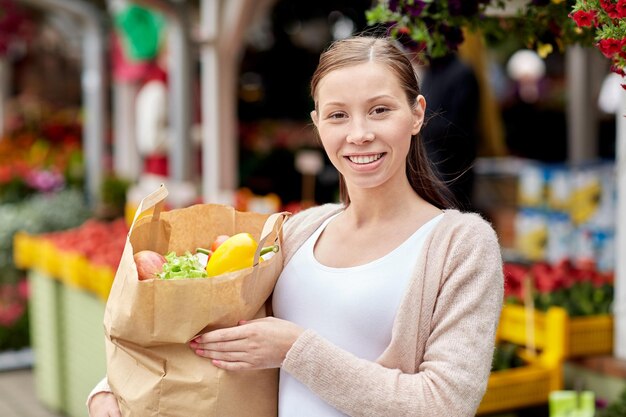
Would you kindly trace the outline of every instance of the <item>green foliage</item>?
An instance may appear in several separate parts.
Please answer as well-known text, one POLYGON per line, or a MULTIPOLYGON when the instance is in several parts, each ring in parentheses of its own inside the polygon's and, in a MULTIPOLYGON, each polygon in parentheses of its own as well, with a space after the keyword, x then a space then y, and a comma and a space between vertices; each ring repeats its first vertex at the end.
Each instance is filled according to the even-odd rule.
POLYGON ((523 366, 525 364, 522 358, 517 354, 519 347, 518 345, 508 342, 501 342, 496 345, 493 356, 491 372, 504 370, 523 366))
POLYGON ((16 282, 20 276, 13 262, 13 238, 16 232, 23 231, 32 234, 37 234, 68 229, 80 225, 91 216, 91 212, 86 204, 82 192, 75 190, 65 190, 51 194, 37 194, 18 203, 10 204, 0 204, 0 282, 16 282))
POLYGON ((99 210, 99 216, 105 218, 114 219, 123 216, 125 208, 127 189, 131 186, 132 182, 126 179, 118 177, 114 175, 110 175, 105 177, 101 185, 100 190, 102 205, 99 210))
POLYGON ((612 309, 614 290, 613 285, 605 284, 597 286, 590 282, 577 282, 567 288, 562 288, 550 292, 536 293, 534 300, 536 309, 546 312, 550 306, 559 306, 565 309, 570 317, 610 314, 612 309))
POLYGON ((599 414, 599 417, 622 417, 626 416, 626 388, 617 400, 609 405, 606 409, 602 410, 599 414))

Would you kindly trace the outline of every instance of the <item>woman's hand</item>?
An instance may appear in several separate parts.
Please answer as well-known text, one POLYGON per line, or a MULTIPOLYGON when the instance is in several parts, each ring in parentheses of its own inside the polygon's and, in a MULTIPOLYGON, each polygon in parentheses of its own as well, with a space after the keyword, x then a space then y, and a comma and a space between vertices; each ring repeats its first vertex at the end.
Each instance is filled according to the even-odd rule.
POLYGON ((89 402, 89 417, 121 417, 121 414, 117 400, 113 394, 109 392, 99 392, 93 396, 89 402))
POLYGON ((280 367, 287 353, 293 344, 304 330, 290 322, 272 317, 267 317, 261 319, 246 321, 241 321, 237 327, 215 330, 198 336, 190 342, 190 346, 197 355, 211 359, 215 366, 228 370, 240 370, 273 368, 280 367))

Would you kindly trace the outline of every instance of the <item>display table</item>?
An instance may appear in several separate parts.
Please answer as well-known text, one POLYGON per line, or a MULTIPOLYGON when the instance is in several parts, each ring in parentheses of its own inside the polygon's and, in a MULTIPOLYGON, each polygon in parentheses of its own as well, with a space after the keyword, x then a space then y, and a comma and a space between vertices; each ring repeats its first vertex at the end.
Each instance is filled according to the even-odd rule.
POLYGON ((42 403, 51 409, 71 417, 88 417, 86 399, 90 391, 106 373, 106 361, 103 322, 105 304, 97 295, 63 283, 36 269, 28 270, 28 275, 31 291, 29 310, 31 317, 31 338, 34 355, 34 370, 36 395, 42 403))

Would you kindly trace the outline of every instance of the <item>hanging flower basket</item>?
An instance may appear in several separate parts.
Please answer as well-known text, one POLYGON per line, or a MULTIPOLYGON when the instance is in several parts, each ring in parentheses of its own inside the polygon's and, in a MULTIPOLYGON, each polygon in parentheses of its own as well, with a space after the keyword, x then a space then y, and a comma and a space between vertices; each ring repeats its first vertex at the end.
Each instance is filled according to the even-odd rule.
MULTIPOLYGON (((612 64, 612 71, 624 76, 626 64, 626 0, 577 0, 569 16, 581 30, 589 31, 593 33, 596 47, 601 51, 604 56, 611 60, 612 64)), ((626 85, 622 83, 622 87, 626 89, 626 85)))

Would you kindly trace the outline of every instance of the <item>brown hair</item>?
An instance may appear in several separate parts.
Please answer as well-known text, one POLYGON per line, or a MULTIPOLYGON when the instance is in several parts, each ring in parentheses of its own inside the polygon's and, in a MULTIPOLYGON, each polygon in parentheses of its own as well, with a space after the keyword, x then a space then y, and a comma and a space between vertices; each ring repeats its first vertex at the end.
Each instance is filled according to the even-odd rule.
MULTIPOLYGON (((383 38, 367 36, 356 36, 334 42, 328 49, 321 54, 318 66, 312 77, 311 84, 311 94, 317 109, 317 89, 321 80, 332 71, 346 67, 373 61, 386 65, 396 76, 405 93, 410 106, 414 107, 420 94, 419 82, 413 66, 410 60, 391 38, 383 38)), ((418 133, 412 138, 406 161, 406 175, 412 187, 420 197, 439 208, 451 208, 456 206, 454 197, 444 182, 437 176, 418 133)), ((348 205, 350 201, 344 177, 340 174, 339 184, 341 201, 348 205)))

